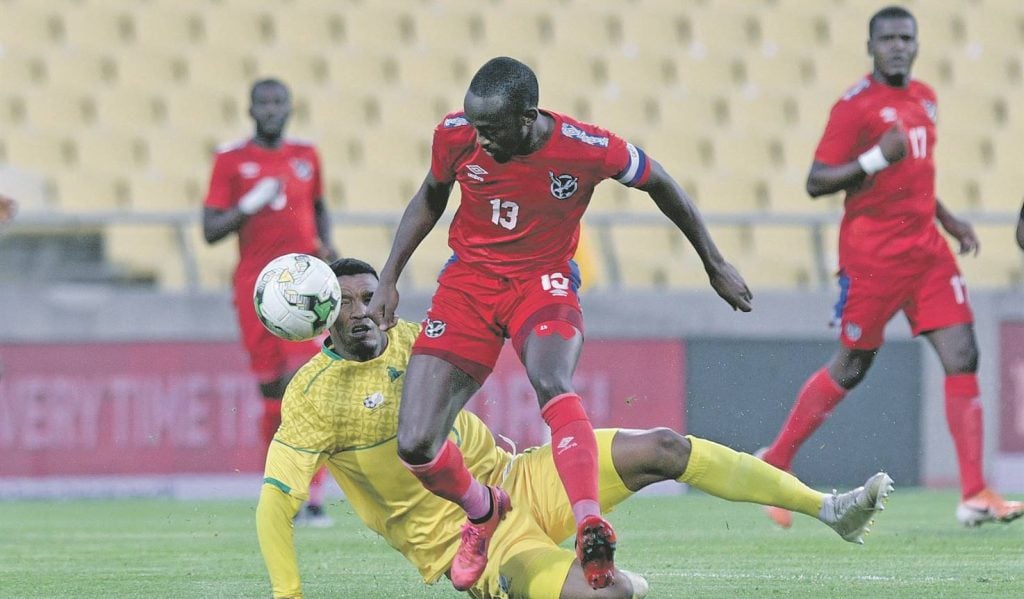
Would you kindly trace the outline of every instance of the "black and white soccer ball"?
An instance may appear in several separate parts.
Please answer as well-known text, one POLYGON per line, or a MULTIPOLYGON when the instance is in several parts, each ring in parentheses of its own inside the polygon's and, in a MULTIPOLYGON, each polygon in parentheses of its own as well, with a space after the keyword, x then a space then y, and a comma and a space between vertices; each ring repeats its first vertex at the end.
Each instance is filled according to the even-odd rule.
POLYGON ((341 290, 337 278, 328 264, 318 258, 306 254, 292 253, 275 258, 264 267, 257 280, 253 298, 256 312, 263 325, 276 336, 292 341, 302 341, 315 338, 334 323, 340 311, 341 290))

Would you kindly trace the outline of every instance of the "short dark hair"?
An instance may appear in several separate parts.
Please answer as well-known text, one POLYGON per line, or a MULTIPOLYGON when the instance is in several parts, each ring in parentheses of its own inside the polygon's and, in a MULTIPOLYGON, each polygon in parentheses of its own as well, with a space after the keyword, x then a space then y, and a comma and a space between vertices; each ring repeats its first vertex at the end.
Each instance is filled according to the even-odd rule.
POLYGON ((539 86, 536 75, 530 67, 515 59, 508 57, 497 57, 490 60, 481 67, 474 76, 468 90, 479 97, 492 97, 498 94, 504 98, 509 108, 519 111, 537 107, 539 99, 539 86))
POLYGON ((368 263, 358 259, 352 258, 341 258, 329 264, 336 277, 364 274, 370 274, 379 280, 378 272, 368 263))
POLYGON ((917 24, 916 19, 910 11, 900 6, 893 5, 881 9, 874 14, 869 21, 869 39, 872 38, 875 25, 880 20, 909 18, 914 22, 916 32, 917 24))
POLYGON ((266 78, 255 81, 252 85, 250 91, 250 100, 255 101, 255 94, 257 89, 264 86, 274 86, 281 87, 287 93, 290 95, 290 91, 287 85, 279 79, 275 78, 266 78))

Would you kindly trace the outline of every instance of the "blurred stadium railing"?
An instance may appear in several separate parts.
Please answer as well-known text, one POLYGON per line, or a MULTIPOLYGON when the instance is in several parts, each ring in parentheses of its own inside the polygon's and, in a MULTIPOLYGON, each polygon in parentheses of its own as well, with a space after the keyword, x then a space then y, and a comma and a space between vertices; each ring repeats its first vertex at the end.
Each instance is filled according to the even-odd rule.
MULTIPOLYGON (((167 289, 227 288, 235 253, 231 241, 209 248, 202 242, 197 219, 215 145, 249 135, 246 92, 254 77, 279 76, 292 87, 296 105, 290 132, 314 140, 322 150, 327 193, 341 250, 383 262, 394 222, 428 167, 431 128, 446 111, 457 108, 472 72, 488 58, 506 53, 535 66, 541 81, 541 105, 599 123, 635 142, 665 165, 695 197, 725 255, 759 288, 814 289, 827 281, 834 261, 838 198, 810 202, 802 184, 831 102, 871 66, 864 51, 868 16, 881 5, 857 0, 632 0, 614 1, 552 0, 391 0, 0 0, 0 190, 20 198, 23 211, 0 240, 0 270, 26 259, 41 261, 74 280, 148 283, 167 289)), ((1024 3, 1017 0, 905 1, 919 18, 921 49, 915 73, 936 87, 940 100, 939 195, 954 210, 975 222, 984 243, 982 258, 961 261, 971 285, 1001 288, 1022 284, 1024 269, 1011 235, 1022 188, 1015 161, 1024 153, 1024 53, 1024 3)), ((595 285, 675 288, 706 287, 706 278, 687 245, 642 193, 607 184, 596 192, 585 231, 595 285)), ((416 285, 429 286, 448 251, 440 235, 430 236, 410 274, 416 285)))

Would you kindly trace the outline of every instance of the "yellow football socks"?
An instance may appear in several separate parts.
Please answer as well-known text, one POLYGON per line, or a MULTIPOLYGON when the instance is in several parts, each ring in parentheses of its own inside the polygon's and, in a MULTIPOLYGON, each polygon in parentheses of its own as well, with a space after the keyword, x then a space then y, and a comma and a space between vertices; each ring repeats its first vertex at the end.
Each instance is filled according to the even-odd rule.
POLYGON ((692 486, 714 496, 733 501, 749 502, 780 507, 817 518, 825 495, 812 489, 791 474, 774 467, 753 456, 707 440, 688 435, 692 448, 687 468, 678 481, 692 486))

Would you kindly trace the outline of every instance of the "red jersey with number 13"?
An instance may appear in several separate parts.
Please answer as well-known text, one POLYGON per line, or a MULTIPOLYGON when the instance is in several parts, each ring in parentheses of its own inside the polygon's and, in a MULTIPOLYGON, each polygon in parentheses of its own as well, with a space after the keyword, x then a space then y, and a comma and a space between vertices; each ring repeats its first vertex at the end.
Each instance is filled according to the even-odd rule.
POLYGON ((869 75, 857 83, 833 106, 827 126, 815 154, 816 161, 832 166, 850 162, 877 143, 884 132, 898 122, 906 133, 908 149, 905 158, 866 179, 860 187, 847 192, 839 239, 839 267, 847 270, 880 272, 897 275, 916 272, 932 264, 936 258, 951 257, 949 246, 936 227, 935 168, 933 158, 935 143, 936 95, 925 83, 913 79, 907 88, 896 88, 877 82, 869 75))
POLYGON ((236 270, 236 278, 254 279, 268 262, 278 256, 289 253, 315 254, 319 244, 314 211, 314 201, 322 196, 320 162, 314 146, 304 142, 288 139, 275 149, 266 148, 248 140, 219 148, 214 164, 208 193, 203 205, 219 210, 226 211, 236 206, 239 199, 264 177, 275 177, 284 183, 282 193, 264 208, 247 219, 238 232, 238 241, 240 260, 236 270))
POLYGON ((515 156, 505 163, 498 163, 477 144, 475 131, 462 112, 451 113, 435 128, 431 170, 433 177, 440 182, 458 181, 461 191, 461 202, 449 230, 449 245, 459 260, 469 265, 500 276, 514 276, 563 265, 575 255, 579 238, 580 220, 590 201, 595 186, 604 179, 614 178, 626 186, 641 186, 649 179, 650 163, 643 151, 606 130, 551 111, 541 111, 555 120, 551 136, 541 148, 525 156, 515 156))

